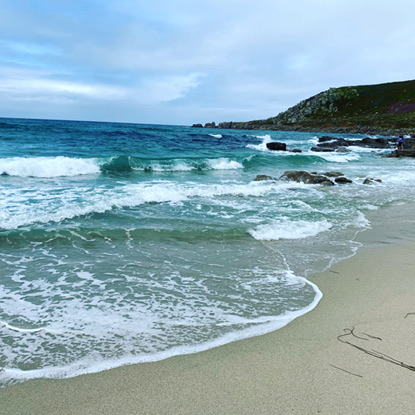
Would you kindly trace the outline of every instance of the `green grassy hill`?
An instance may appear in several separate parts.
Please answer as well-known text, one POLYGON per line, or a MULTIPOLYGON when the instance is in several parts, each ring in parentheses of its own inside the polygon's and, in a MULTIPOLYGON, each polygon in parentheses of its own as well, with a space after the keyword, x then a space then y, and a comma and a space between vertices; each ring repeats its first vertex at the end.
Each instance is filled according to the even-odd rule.
POLYGON ((257 120, 246 122, 220 123, 219 128, 238 128, 280 130, 320 131, 374 133, 383 134, 395 134, 400 133, 415 134, 415 80, 410 81, 397 82, 374 85, 332 88, 302 101, 279 115, 263 120, 257 120))

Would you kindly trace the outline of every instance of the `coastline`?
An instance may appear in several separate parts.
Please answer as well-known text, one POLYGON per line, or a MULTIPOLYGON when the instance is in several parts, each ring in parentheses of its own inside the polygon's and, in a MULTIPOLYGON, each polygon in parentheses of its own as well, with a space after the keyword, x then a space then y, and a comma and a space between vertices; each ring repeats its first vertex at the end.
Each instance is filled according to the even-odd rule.
POLYGON ((415 315, 413 296, 415 289, 414 267, 415 227, 407 214, 413 210, 413 204, 374 213, 372 230, 361 233, 357 239, 365 245, 353 257, 333 265, 328 271, 309 277, 310 281, 318 285, 324 296, 316 308, 277 331, 264 335, 239 341, 200 353, 175 357, 162 361, 122 367, 104 372, 62 380, 39 379, 0 389, 0 414, 262 414, 298 414, 315 413, 338 414, 370 414, 411 413, 414 395, 412 384, 415 372, 399 364, 415 365, 413 354, 415 315), (364 350, 381 352, 389 358, 370 355, 364 350), (355 336, 349 333, 353 327, 355 336))

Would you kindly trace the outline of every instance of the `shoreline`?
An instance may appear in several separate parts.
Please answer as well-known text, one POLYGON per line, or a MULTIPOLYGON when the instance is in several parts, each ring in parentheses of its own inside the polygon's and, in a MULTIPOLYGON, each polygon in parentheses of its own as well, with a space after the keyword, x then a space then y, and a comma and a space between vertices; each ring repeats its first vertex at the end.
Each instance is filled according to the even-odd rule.
POLYGON ((199 353, 173 357, 163 361, 127 366, 68 379, 37 379, 0 389, 0 414, 253 414, 297 414, 316 413, 339 414, 371 414, 411 413, 413 404, 412 384, 415 374, 410 367, 415 364, 413 355, 415 312, 412 294, 415 290, 414 266, 415 228, 408 215, 413 208, 413 204, 386 209, 374 214, 373 228, 358 235, 357 240, 365 245, 354 256, 335 264, 328 270, 309 278, 324 294, 317 307, 278 330, 267 334, 231 343, 199 353), (383 354, 374 356, 372 350, 383 354), (385 217, 389 218, 386 224, 382 223, 385 217))

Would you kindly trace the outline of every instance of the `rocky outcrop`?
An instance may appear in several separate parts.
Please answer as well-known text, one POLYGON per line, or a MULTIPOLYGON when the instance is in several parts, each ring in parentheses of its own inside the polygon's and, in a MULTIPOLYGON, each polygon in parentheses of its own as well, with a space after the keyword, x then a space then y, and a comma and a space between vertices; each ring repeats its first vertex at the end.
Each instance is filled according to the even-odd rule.
POLYGON ((286 143, 278 142, 270 142, 266 144, 267 149, 275 151, 286 151, 286 143))
MULTIPOLYGON (((342 185, 349 184, 353 183, 353 181, 345 176, 342 172, 332 171, 323 173, 302 171, 298 170, 291 170, 283 172, 279 179, 281 181, 291 181, 299 183, 310 184, 318 184, 326 186, 342 185)), ((277 181, 274 177, 267 175, 257 175, 254 181, 263 181, 268 180, 277 181)), ((376 179, 368 177, 363 180, 363 184, 368 185, 382 182, 380 179, 376 179)))
POLYGON ((394 158, 405 157, 409 157, 414 158, 415 156, 415 149, 404 149, 402 150, 397 150, 389 154, 383 156, 383 157, 394 158))
POLYGON ((300 183, 311 184, 320 184, 328 186, 333 186, 335 183, 325 176, 322 175, 309 173, 305 171, 297 171, 285 171, 279 180, 286 181, 292 181, 300 183))
POLYGON ((376 183, 381 183, 383 182, 379 179, 370 178, 366 178, 365 180, 364 178, 363 184, 368 185, 376 183))
POLYGON ((341 138, 331 137, 327 136, 323 136, 319 138, 319 142, 316 146, 311 148, 312 151, 320 152, 343 151, 347 151, 347 147, 354 146, 377 149, 385 149, 390 148, 395 145, 396 139, 379 138, 375 138, 367 137, 360 140, 352 140, 341 138))
POLYGON ((345 177, 337 177, 334 179, 335 183, 340 184, 349 184, 354 182, 352 180, 345 177))
POLYGON ((255 179, 253 180, 256 181, 261 181, 270 180, 274 180, 276 179, 271 176, 267 175, 257 175, 255 179))
POLYGON ((332 88, 310 97, 274 117, 244 122, 220 122, 218 128, 225 128, 288 131, 309 131, 318 132, 378 134, 386 136, 391 136, 401 134, 415 134, 415 80, 400 82, 332 88))

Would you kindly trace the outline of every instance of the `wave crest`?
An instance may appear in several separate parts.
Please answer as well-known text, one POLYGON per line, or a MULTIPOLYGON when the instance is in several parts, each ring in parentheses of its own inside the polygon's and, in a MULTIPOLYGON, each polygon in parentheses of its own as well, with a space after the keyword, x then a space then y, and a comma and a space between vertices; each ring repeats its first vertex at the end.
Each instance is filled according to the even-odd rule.
POLYGON ((0 174, 6 176, 33 177, 46 178, 92 174, 96 174, 100 172, 100 170, 96 159, 69 158, 71 157, 57 156, 59 157, 47 157, 25 158, 16 157, 0 159, 0 174))
POLYGON ((197 159, 193 158, 185 159, 145 159, 124 155, 104 159, 90 158, 74 158, 61 156, 55 157, 43 157, 23 158, 17 157, 0 159, 0 175, 7 176, 48 178, 61 177, 71 177, 80 175, 101 174, 113 174, 122 175, 134 172, 171 172, 192 171, 225 170, 244 169, 242 162, 224 157, 212 159, 197 159))
POLYGON ((293 239, 301 239, 311 237, 328 230, 333 226, 328 221, 324 220, 322 221, 313 222, 301 221, 276 221, 270 224, 259 225, 255 230, 251 230, 250 233, 256 240, 268 240, 293 239))

